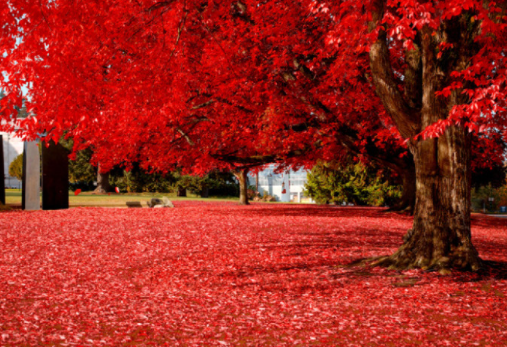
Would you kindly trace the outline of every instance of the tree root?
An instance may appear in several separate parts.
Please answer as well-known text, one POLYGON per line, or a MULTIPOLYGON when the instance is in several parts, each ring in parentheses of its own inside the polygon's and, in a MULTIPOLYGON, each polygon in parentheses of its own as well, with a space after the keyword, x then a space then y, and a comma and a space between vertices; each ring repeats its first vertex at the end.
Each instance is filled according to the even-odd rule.
POLYGON ((394 206, 387 209, 386 212, 394 212, 405 213, 411 216, 415 215, 414 214, 414 206, 394 206))
POLYGON ((454 242, 446 247, 443 240, 429 240, 413 229, 409 229, 403 237, 403 245, 392 255, 363 260, 362 263, 369 266, 377 267, 385 267, 389 269, 397 270, 420 269, 428 271, 437 271, 443 274, 450 274, 452 270, 478 272, 486 267, 485 263, 480 258, 477 251, 469 241, 465 239, 461 242, 454 242))
POLYGON ((386 212, 398 212, 405 213, 410 215, 414 215, 415 207, 415 201, 408 201, 407 199, 403 199, 387 209, 386 212))
POLYGON ((485 262, 477 256, 466 256, 458 255, 441 257, 437 259, 428 259, 407 254, 401 249, 392 255, 363 259, 349 265, 352 266, 384 267, 393 270, 402 271, 400 270, 421 269, 427 271, 437 271, 443 275, 447 275, 451 274, 452 270, 478 272, 485 269, 487 266, 485 262))

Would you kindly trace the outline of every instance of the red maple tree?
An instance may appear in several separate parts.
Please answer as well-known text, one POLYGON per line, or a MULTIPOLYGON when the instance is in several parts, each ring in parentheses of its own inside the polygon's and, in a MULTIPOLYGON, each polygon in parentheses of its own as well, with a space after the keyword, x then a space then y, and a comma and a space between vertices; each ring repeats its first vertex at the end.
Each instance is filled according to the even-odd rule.
POLYGON ((48 139, 58 139, 64 134, 74 138, 76 150, 93 145, 98 160, 104 167, 138 161, 148 168, 168 170, 176 165, 199 173, 214 168, 242 169, 286 157, 294 163, 310 162, 318 156, 328 156, 340 145, 354 151, 367 152, 369 144, 384 152, 371 155, 391 164, 404 154, 396 152, 406 145, 414 159, 417 186, 414 224, 403 246, 393 255, 377 261, 397 268, 418 267, 445 270, 449 268, 478 269, 481 263, 470 236, 471 137, 492 128, 503 132, 505 84, 505 28, 504 2, 458 1, 288 1, 207 1, 187 0, 89 1, 9 0, 1 10, 0 67, 8 79, 1 83, 8 95, 0 103, 7 116, 21 101, 21 85, 30 84, 28 109, 38 116, 19 123, 29 137, 45 132, 48 139))

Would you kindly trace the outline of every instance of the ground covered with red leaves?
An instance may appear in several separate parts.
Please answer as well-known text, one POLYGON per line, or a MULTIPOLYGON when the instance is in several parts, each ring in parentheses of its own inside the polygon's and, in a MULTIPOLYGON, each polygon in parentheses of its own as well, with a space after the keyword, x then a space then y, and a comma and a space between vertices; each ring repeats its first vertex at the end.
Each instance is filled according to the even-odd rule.
POLYGON ((479 274, 454 273, 448 277, 434 272, 410 271, 403 272, 343 266, 361 258, 389 254, 401 244, 401 237, 411 224, 411 218, 370 208, 344 208, 301 205, 259 204, 246 207, 230 203, 177 202, 175 209, 125 209, 79 208, 61 211, 7 212, 0 215, 0 345, 58 345, 62 346, 131 345, 242 345, 273 346, 341 345, 496 346, 507 345, 507 220, 473 216, 473 239, 483 258, 492 262, 493 270, 479 274))

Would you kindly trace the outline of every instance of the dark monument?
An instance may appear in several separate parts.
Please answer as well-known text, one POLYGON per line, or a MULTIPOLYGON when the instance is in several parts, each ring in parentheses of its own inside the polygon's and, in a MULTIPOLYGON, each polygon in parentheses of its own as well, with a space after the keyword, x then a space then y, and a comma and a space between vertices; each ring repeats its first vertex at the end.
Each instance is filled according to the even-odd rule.
POLYGON ((69 208, 69 193, 68 158, 68 151, 60 144, 56 144, 52 141, 49 141, 49 147, 42 143, 42 206, 43 210, 50 210, 65 209, 69 208))
POLYGON ((23 160, 22 194, 22 210, 40 210, 40 157, 37 142, 33 141, 24 143, 23 160))
POLYGON ((1 162, 0 169, 0 175, 2 179, 0 183, 0 201, 4 206, 5 204, 5 178, 4 165, 3 146, 3 137, 4 136, 0 135, 0 164, 1 162))

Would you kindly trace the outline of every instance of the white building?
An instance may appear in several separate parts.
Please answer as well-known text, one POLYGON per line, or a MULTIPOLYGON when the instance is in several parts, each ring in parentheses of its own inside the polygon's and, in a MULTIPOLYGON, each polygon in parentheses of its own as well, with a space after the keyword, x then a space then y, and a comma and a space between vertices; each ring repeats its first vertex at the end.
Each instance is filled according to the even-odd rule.
MULTIPOLYGON (((309 198, 304 196, 303 191, 304 185, 307 181, 307 170, 301 169, 297 171, 290 170, 279 173, 275 173, 275 165, 270 165, 265 169, 258 173, 258 190, 261 195, 265 193, 276 198, 277 201, 286 202, 314 202, 309 198)), ((249 185, 255 185, 256 179, 255 175, 249 174, 249 185)))
POLYGON ((3 145, 4 172, 5 186, 7 188, 16 188, 21 189, 21 182, 17 178, 9 176, 9 166, 14 159, 20 154, 23 153, 23 142, 20 138, 16 137, 11 133, 0 132, 0 135, 2 135, 3 145))

